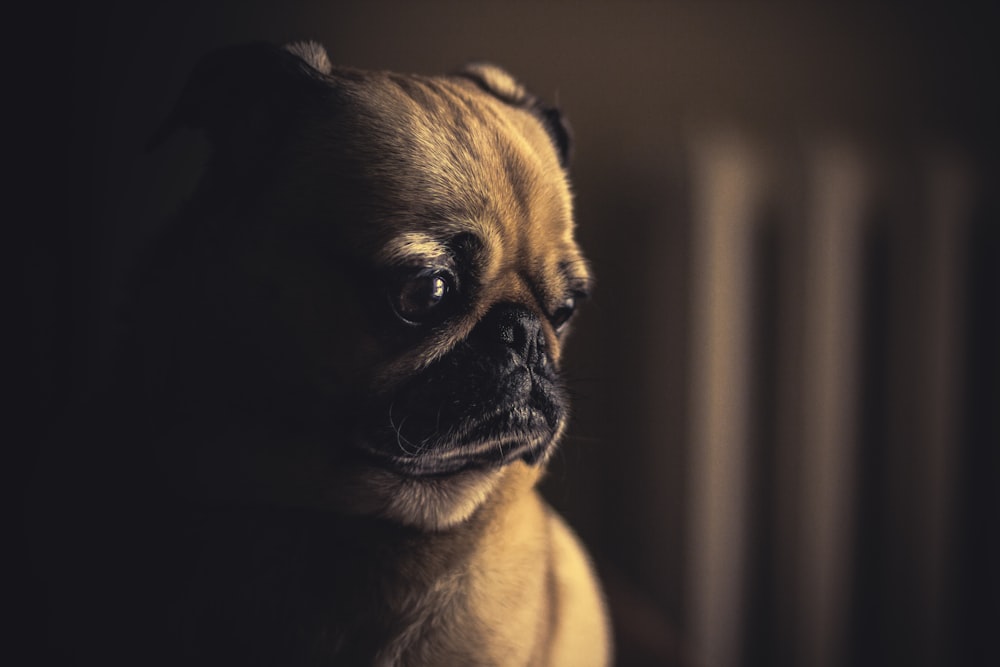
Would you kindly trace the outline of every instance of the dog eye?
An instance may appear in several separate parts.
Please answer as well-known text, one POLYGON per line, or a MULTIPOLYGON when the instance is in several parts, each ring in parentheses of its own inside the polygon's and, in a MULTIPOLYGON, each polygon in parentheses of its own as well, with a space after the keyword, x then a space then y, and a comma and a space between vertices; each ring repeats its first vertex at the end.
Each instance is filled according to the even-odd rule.
POLYGON ((390 299, 394 310, 399 317, 410 324, 421 324, 437 313, 451 290, 451 283, 447 274, 442 272, 417 273, 401 282, 390 299))
POLYGON ((550 320, 554 328, 558 331, 567 323, 574 313, 577 305, 577 300, 575 296, 569 295, 562 303, 551 315, 550 320))

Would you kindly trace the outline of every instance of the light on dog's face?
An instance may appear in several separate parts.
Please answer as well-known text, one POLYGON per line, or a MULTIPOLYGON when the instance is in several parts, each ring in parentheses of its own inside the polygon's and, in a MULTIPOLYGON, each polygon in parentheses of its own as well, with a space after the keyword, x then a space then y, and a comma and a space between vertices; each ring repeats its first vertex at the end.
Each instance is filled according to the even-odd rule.
POLYGON ((540 122, 526 110, 512 107, 464 80, 398 78, 371 80, 354 92, 355 114, 342 114, 337 146, 347 145, 348 154, 364 156, 362 172, 351 176, 354 186, 337 190, 355 193, 350 210, 362 212, 351 222, 358 239, 351 244, 375 246, 374 282, 382 286, 381 294, 367 293, 372 305, 370 336, 383 349, 383 359, 373 369, 353 416, 352 447, 375 464, 411 475, 438 475, 476 468, 495 468, 520 459, 533 464, 546 459, 566 426, 568 403, 558 373, 561 343, 579 301, 586 296, 589 279, 581 254, 572 237, 572 213, 569 190, 556 150, 540 122))

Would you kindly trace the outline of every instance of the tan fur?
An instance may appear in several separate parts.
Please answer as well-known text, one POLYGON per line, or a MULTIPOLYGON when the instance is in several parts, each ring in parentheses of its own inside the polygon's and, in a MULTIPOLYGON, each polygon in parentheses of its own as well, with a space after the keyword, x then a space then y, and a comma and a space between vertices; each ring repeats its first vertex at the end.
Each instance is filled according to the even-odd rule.
MULTIPOLYGON (((589 282, 588 269, 573 236, 573 208, 568 180, 550 135, 524 87, 500 68, 479 63, 457 77, 402 76, 334 68, 318 45, 301 43, 288 47, 336 97, 346 113, 312 106, 266 145, 266 159, 230 161, 223 149, 209 171, 204 188, 181 217, 195 238, 182 244, 187 258, 158 267, 147 302, 156 304, 137 318, 147 330, 163 334, 175 348, 198 345, 206 327, 177 328, 184 318, 172 310, 204 301, 209 318, 222 309, 221 324, 255 345, 258 329, 278 338, 278 346, 266 337, 255 349, 288 351, 273 372, 309 396, 332 392, 321 408, 345 422, 353 415, 337 413, 339 402, 358 396, 391 396, 411 379, 456 352, 497 304, 516 304, 539 319, 549 365, 558 365, 565 333, 549 321, 571 291, 589 282), (448 265, 453 251, 447 243, 463 233, 478 241, 472 258, 479 276, 474 299, 440 326, 423 328, 417 342, 403 345, 368 328, 368 286, 358 277, 372 265, 378 274, 448 265), (231 184, 257 169, 266 175, 233 198, 231 184)), ((330 562, 333 580, 348 589, 375 576, 381 595, 360 594, 357 609, 335 609, 336 623, 312 619, 333 662, 357 648, 350 617, 369 618, 382 640, 370 659, 376 665, 606 665, 610 659, 610 638, 603 601, 592 567, 577 539, 534 490, 553 445, 567 428, 564 416, 528 445, 544 451, 536 465, 518 459, 503 466, 471 467, 444 475, 415 476, 351 456, 349 432, 335 443, 303 426, 313 413, 266 427, 206 424, 200 406, 212 406, 220 387, 185 367, 186 353, 171 365, 154 356, 165 347, 161 343, 147 359, 153 374, 175 377, 197 418, 174 422, 153 438, 159 464, 182 496, 196 503, 235 503, 243 507, 280 507, 328 513, 333 523, 386 544, 357 544, 360 555, 341 558, 360 572, 330 562)), ((457 426, 446 425, 453 441, 488 448, 457 426)), ((466 456, 466 448, 434 452, 443 465, 466 456)), ((260 528, 252 539, 268 542, 271 528, 260 528)))

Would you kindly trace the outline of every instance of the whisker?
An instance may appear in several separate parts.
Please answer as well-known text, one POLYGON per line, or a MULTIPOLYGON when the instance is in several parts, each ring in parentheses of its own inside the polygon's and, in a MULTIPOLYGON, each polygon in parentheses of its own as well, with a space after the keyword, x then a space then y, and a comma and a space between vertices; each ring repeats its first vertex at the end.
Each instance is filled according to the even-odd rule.
POLYGON ((421 451, 419 447, 414 451, 410 451, 402 444, 405 442, 412 446, 413 444, 408 441, 402 434, 402 428, 407 418, 408 417, 404 417, 397 427, 395 423, 392 413, 394 402, 391 402, 388 409, 389 423, 396 436, 397 447, 406 455, 412 457, 417 455, 421 451))

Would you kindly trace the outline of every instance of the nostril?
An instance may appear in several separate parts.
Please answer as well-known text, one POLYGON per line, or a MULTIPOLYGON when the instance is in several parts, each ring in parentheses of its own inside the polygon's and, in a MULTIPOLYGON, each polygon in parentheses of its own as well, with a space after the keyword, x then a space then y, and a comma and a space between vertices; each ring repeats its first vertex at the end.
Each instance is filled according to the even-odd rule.
POLYGON ((500 333, 501 341, 523 356, 527 356, 531 349, 533 336, 529 332, 530 322, 523 316, 512 314, 511 318, 502 324, 500 333))
POLYGON ((536 346, 539 351, 546 351, 548 343, 544 332, 539 325, 536 335, 535 342, 536 346))
POLYGON ((535 342, 532 350, 531 359, 533 363, 537 363, 543 366, 547 364, 547 348, 548 346, 544 331, 539 327, 537 334, 535 338, 535 342))

